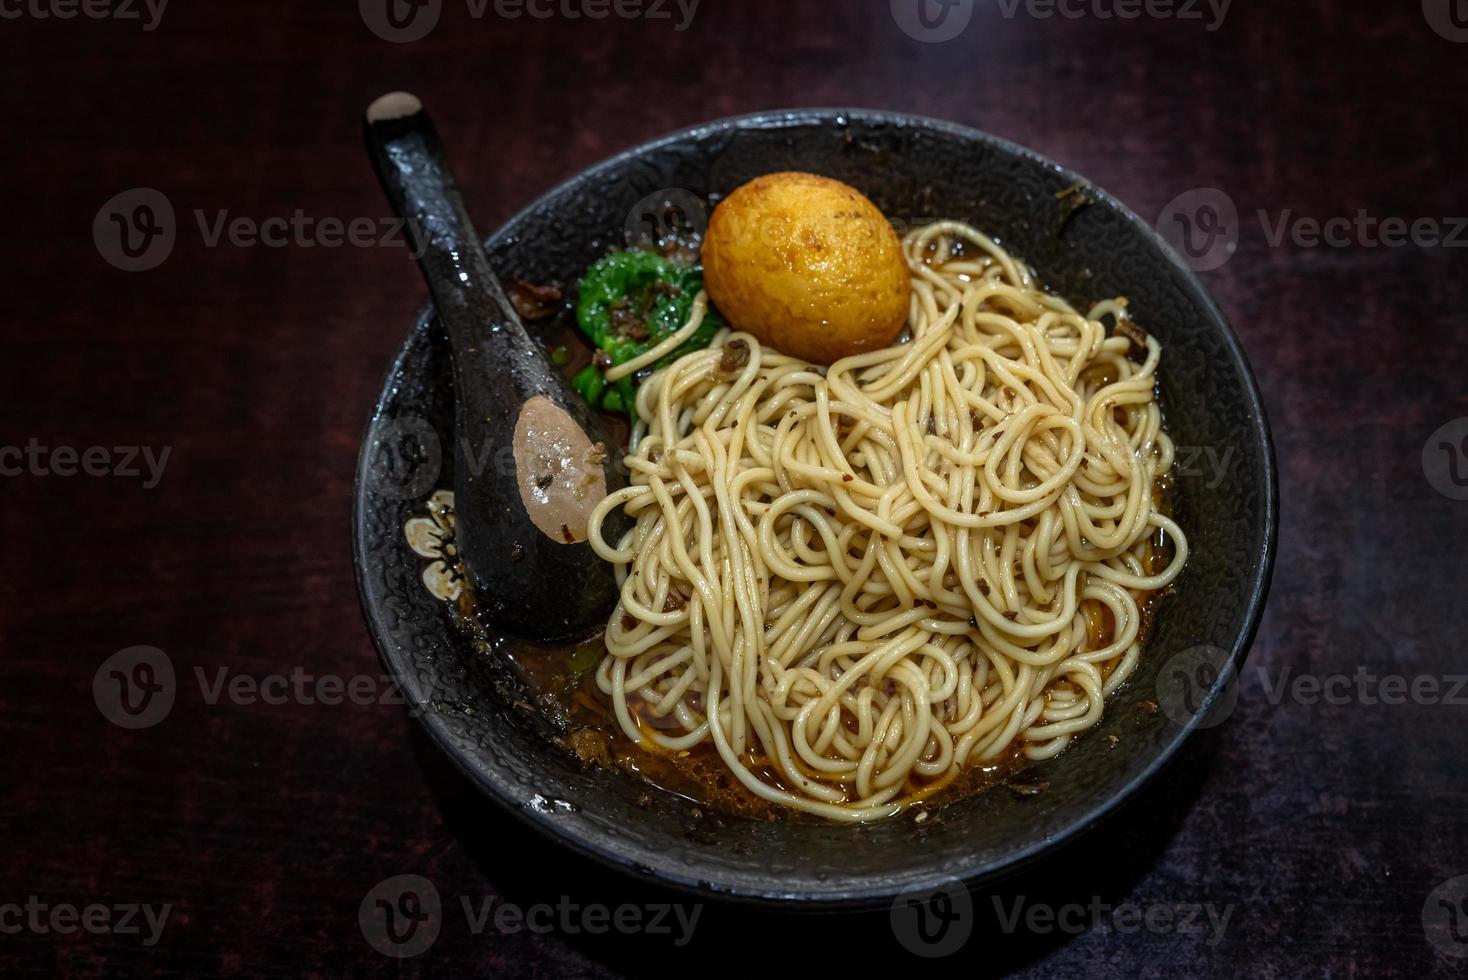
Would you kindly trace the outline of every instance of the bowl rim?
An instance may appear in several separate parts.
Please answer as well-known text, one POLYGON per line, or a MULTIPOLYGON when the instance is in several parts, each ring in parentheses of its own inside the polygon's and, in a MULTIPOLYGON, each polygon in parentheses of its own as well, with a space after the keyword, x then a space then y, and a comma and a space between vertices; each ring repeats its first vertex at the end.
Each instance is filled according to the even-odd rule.
MULTIPOLYGON (((1231 366, 1241 380, 1250 437, 1257 442, 1264 487, 1262 497, 1263 545, 1243 606, 1242 626, 1228 651, 1227 669, 1222 669, 1186 725, 1175 726, 1143 769, 1089 806, 1059 832, 1020 849, 958 868, 932 869, 901 886, 891 881, 867 887, 796 891, 721 883, 660 867, 657 852, 649 849, 637 862, 604 846, 599 837, 520 805, 485 767, 476 764, 435 711, 414 712, 434 743, 474 785, 523 826, 605 867, 697 898, 816 911, 873 908, 889 904, 894 896, 950 886, 956 879, 969 888, 1012 875, 1092 830, 1133 798, 1159 774, 1198 730, 1230 683, 1235 683, 1262 619, 1275 564, 1279 520, 1278 477, 1275 447, 1259 385, 1231 323, 1198 277, 1159 233, 1120 200, 1078 173, 1033 150, 983 130, 919 114, 853 107, 813 107, 770 110, 729 116, 685 127, 637 144, 563 178, 507 219, 485 241, 489 249, 572 185, 586 181, 661 148, 723 131, 835 126, 854 120, 938 132, 1029 160, 1072 182, 1084 181, 1089 197, 1106 205, 1130 227, 1169 257, 1213 328, 1220 328, 1231 366)), ((401 687, 409 706, 423 703, 427 696, 415 674, 388 641, 384 611, 370 594, 363 554, 372 431, 393 392, 388 383, 401 372, 412 339, 433 315, 431 300, 420 311, 389 365, 363 434, 353 488, 352 524, 353 566, 365 624, 381 662, 401 687)))

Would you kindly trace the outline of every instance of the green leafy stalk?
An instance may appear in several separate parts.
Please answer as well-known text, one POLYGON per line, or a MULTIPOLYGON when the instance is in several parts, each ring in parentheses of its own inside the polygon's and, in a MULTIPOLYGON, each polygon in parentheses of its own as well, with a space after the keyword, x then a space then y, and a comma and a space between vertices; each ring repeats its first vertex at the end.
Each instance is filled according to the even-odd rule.
MULTIPOLYGON (((609 411, 631 413, 635 399, 637 380, 630 376, 608 383, 603 373, 607 367, 624 364, 655 346, 687 324, 694 299, 703 286, 702 267, 674 262, 650 251, 623 251, 610 254, 592 265, 580 281, 576 315, 579 328, 599 348, 597 358, 573 378, 572 385, 591 404, 609 411)), ((715 310, 709 308, 697 332, 678 348, 651 367, 658 370, 685 354, 707 347, 723 324, 715 310)))

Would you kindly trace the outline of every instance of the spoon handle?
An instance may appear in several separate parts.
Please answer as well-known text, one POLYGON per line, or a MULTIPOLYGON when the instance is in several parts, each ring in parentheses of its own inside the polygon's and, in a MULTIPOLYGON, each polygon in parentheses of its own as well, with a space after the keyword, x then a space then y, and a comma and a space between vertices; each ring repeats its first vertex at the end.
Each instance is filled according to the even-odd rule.
POLYGON ((376 99, 368 109, 366 121, 367 145, 376 171, 393 208, 405 222, 407 234, 434 301, 437 314, 456 351, 470 349, 482 341, 485 330, 515 326, 523 337, 524 331, 492 269, 451 173, 436 128, 416 97, 406 92, 393 92, 376 99))
POLYGON ((367 110, 365 133, 371 159, 392 205, 401 218, 452 348, 456 394, 455 485, 456 541, 472 581, 478 613, 491 625, 524 637, 546 640, 582 635, 604 623, 617 594, 612 569, 585 544, 586 518, 608 492, 624 486, 596 414, 572 391, 522 325, 492 269, 453 178, 434 125, 416 97, 399 91, 378 98, 367 110))

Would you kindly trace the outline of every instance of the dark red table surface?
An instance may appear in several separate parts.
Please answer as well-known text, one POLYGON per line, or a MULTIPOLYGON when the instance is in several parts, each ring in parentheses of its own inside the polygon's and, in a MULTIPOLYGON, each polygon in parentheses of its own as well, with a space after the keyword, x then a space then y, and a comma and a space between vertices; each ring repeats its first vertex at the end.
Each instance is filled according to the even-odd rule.
POLYGON ((51 0, 28 0, 0 18, 5 113, 3 446, 168 448, 162 479, 45 474, 29 462, 0 480, 1 975, 678 976, 807 968, 824 975, 926 968, 896 941, 886 912, 815 919, 707 904, 686 946, 665 935, 473 930, 461 903, 646 904, 681 900, 593 866, 521 831, 447 765, 398 705, 253 704, 208 690, 219 677, 378 675, 354 589, 347 521, 359 436, 388 361, 425 294, 402 248, 209 245, 198 219, 383 218, 387 212, 360 145, 360 110, 382 90, 410 87, 434 108, 480 227, 488 230, 551 185, 620 148, 697 121, 775 106, 854 105, 913 111, 985 128, 1077 168, 1149 219, 1190 188, 1219 188, 1239 210, 1237 253, 1204 278, 1239 333, 1261 382, 1278 444, 1283 507, 1278 572, 1234 712, 1118 818, 1031 874, 976 896, 969 943, 929 968, 954 975, 1463 976, 1468 941, 1430 940, 1423 922, 1468 893, 1468 857, 1468 690, 1448 696, 1464 664, 1467 505, 1433 489, 1422 451, 1437 428, 1468 415, 1468 264, 1461 246, 1271 243, 1281 219, 1351 217, 1451 220, 1468 212, 1462 181, 1468 45, 1455 41, 1447 4, 1237 3, 1223 20, 1100 16, 1042 18, 983 0, 957 40, 923 44, 901 31, 887 3, 703 1, 687 31, 671 20, 473 17, 453 0, 428 38, 398 45, 373 35, 352 3, 171 3, 150 31, 139 20, 49 17, 51 0), (370 888, 399 873, 427 876, 444 901, 440 938, 420 957, 391 960, 366 942, 357 915, 370 888), (161 724, 131 732, 107 721, 93 696, 93 678, 109 655, 139 644, 164 650, 178 672, 176 704, 161 724), (102 260, 93 220, 113 195, 142 186, 162 191, 179 217, 175 250, 152 271, 122 272, 102 260), (1127 933, 1105 907, 1080 933, 1003 925, 1013 904, 1231 908, 1223 936, 1168 927, 1127 933), (1436 679, 1440 694, 1389 706, 1352 692, 1341 705, 1273 692, 1281 679, 1358 674, 1436 679), (53 931, 53 910, 170 903, 162 935, 53 931))

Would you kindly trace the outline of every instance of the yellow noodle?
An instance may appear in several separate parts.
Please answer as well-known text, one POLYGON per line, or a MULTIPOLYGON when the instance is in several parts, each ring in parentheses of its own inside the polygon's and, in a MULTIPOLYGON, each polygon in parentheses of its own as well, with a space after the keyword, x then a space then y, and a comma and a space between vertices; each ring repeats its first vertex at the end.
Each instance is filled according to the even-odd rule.
MULTIPOLYGON (((1124 301, 1106 301, 1083 315, 1039 288, 1030 271, 991 239, 961 222, 944 222, 912 232, 903 243, 914 289, 907 342, 819 367, 776 353, 746 334, 722 331, 709 350, 685 355, 639 388, 629 488, 610 495, 591 518, 591 543, 618 571, 622 598, 611 617, 597 679, 628 736, 651 750, 676 751, 708 742, 743 785, 766 800, 840 821, 888 817, 909 802, 913 779, 928 783, 1006 753, 1017 740, 1030 759, 1050 758, 1101 718, 1104 698, 1131 676, 1141 653, 1139 595, 1171 583, 1188 556, 1183 532, 1153 506, 1152 483, 1172 465, 1173 450, 1152 392, 1161 348, 1151 337, 1141 361, 1129 357, 1130 340, 1107 333, 1100 318, 1125 316, 1124 301), (1084 600, 1108 609, 1116 628, 1104 647, 1088 649, 1084 600), (1146 542, 1160 532, 1172 543, 1173 559, 1160 575, 1145 572, 1146 542), (603 541, 602 522, 621 507, 635 523, 618 543, 603 541), (748 360, 724 356, 733 343, 747 346, 748 360)), ((702 319, 702 296, 689 326, 702 319)))

